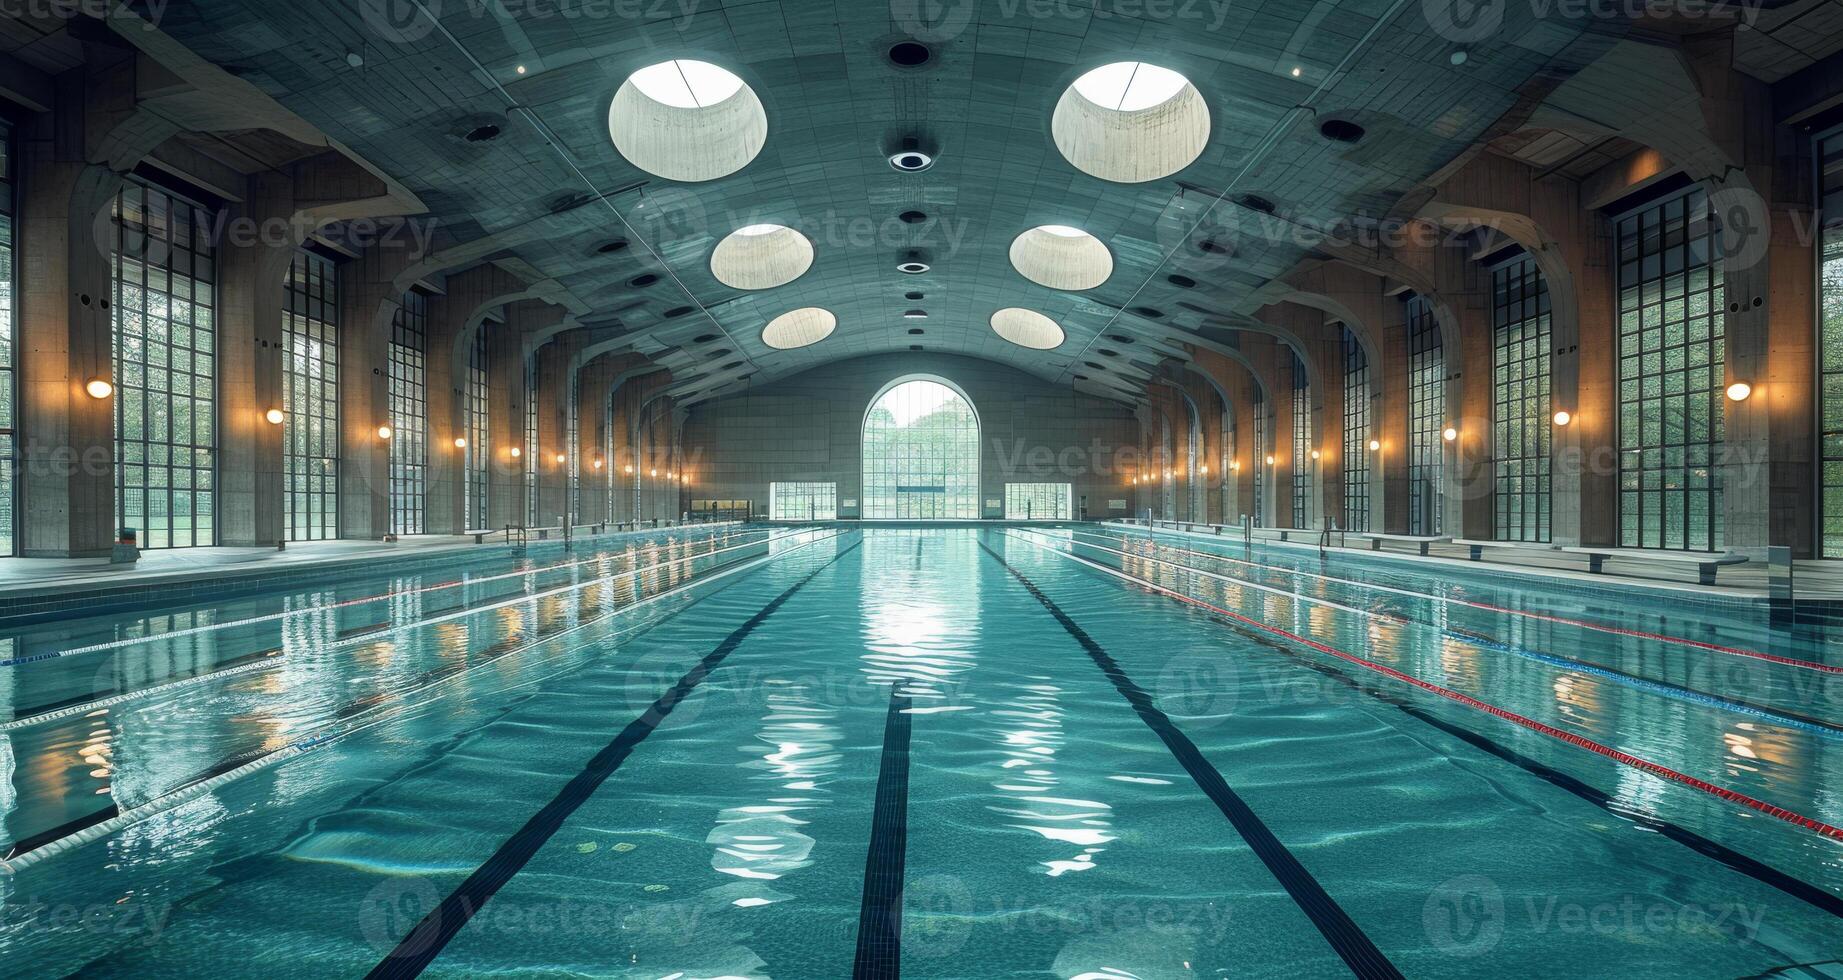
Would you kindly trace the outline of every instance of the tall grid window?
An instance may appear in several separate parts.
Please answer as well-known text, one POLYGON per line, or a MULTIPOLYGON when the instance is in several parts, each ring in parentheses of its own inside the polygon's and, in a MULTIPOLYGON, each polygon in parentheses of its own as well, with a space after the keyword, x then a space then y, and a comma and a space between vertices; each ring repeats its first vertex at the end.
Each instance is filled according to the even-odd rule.
POLYGON ((487 494, 490 453, 488 415, 488 376, 486 362, 486 327, 484 323, 476 332, 470 349, 466 387, 466 435, 467 445, 465 463, 466 529, 478 529, 487 527, 487 494))
POLYGON ((1313 473, 1310 452, 1312 402, 1308 376, 1296 350, 1292 356, 1292 418, 1293 440, 1292 481, 1292 527, 1304 529, 1308 526, 1313 473))
POLYGON ((1067 483, 1006 483, 1005 488, 1005 517, 1009 520, 1070 520, 1072 509, 1072 485, 1067 483))
POLYGON ((0 122, 0 556, 13 555, 16 550, 17 460, 15 346, 16 317, 15 282, 15 209, 10 127, 0 122))
POLYGON ((337 537, 339 420, 338 373, 338 270, 331 260, 302 250, 294 255, 286 288, 286 313, 284 321, 284 448, 287 532, 289 540, 322 540, 337 537))
POLYGON ((1522 255, 1493 269, 1495 526, 1498 540, 1548 542, 1551 536, 1550 302, 1546 284, 1533 259, 1522 255))
POLYGON ((147 548, 177 548, 214 545, 216 411, 214 295, 214 250, 210 241, 212 213, 200 205, 139 182, 130 182, 118 193, 114 208, 114 339, 116 492, 115 515, 120 526, 138 528, 140 545, 147 548))
POLYGON ((1345 530, 1361 532, 1369 531, 1370 507, 1370 479, 1368 443, 1370 439, 1370 399, 1369 368, 1366 352, 1346 324, 1341 331, 1341 342, 1344 365, 1344 413, 1342 470, 1344 478, 1345 530))
POLYGON ((1430 301, 1415 295, 1407 300, 1405 313, 1409 347, 1409 446, 1410 534, 1435 535, 1442 533, 1444 501, 1445 366, 1442 335, 1430 301))
POLYGON ((524 428, 523 477, 525 488, 525 522, 527 527, 535 527, 538 523, 537 481, 539 465, 538 440, 537 369, 537 357, 534 353, 528 357, 525 372, 524 405, 524 428))
POLYGON ((836 482, 777 482, 770 484, 770 519, 775 520, 836 520, 836 482))
POLYGON ((427 406, 426 379, 427 297, 413 290, 405 295, 395 315, 390 349, 389 400, 393 437, 390 444, 390 500, 393 532, 401 534, 419 534, 425 530, 425 504, 427 485, 427 406))
POLYGON ((1723 547, 1723 492, 1715 455, 1724 437, 1724 394, 1725 354, 1720 295, 1724 288, 1719 244, 1705 191, 1697 186, 1678 196, 1651 204, 1617 219, 1620 332, 1620 515, 1622 547, 1713 551, 1723 547))
POLYGON ((1817 142, 1820 208, 1824 220, 1820 261, 1818 342, 1820 479, 1821 557, 1843 559, 1843 131, 1831 134, 1817 142))
POLYGON ((1254 414, 1253 421, 1253 433, 1254 445, 1250 460, 1253 471, 1252 516, 1254 525, 1261 527, 1264 523, 1265 481, 1268 474, 1267 456, 1269 444, 1267 434, 1267 408, 1262 390, 1257 386, 1253 393, 1254 414))
POLYGON ((866 415, 863 433, 863 515, 870 519, 974 519, 979 517, 979 422, 971 404, 951 386, 932 379, 913 379, 896 384, 881 395, 866 415))

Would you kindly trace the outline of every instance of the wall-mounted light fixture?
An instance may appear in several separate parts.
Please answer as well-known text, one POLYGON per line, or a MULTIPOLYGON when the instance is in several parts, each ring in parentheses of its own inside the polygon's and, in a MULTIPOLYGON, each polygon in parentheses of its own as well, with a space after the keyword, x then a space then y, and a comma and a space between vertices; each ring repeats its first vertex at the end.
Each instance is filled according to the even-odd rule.
POLYGON ((1455 427, 1448 426, 1443 430, 1442 435, 1443 439, 1448 442, 1453 442, 1458 438, 1459 432, 1455 427))
POLYGON ((1572 414, 1565 410, 1560 410, 1555 412, 1553 418, 1554 424, 1558 427, 1564 427, 1570 424, 1572 420, 1572 414))
POLYGON ((1368 449, 1373 452, 1380 450, 1381 446, 1380 441, 1373 439, 1368 442, 1368 449))
POLYGON ((509 451, 509 455, 515 459, 522 457, 522 452, 521 448, 514 446, 509 451))
POLYGON ((1752 392, 1751 384, 1738 381, 1727 386, 1726 395, 1729 400, 1737 402, 1743 401, 1749 398, 1752 392))
POLYGON ((279 425, 283 423, 285 419, 285 414, 280 408, 271 408, 264 413, 265 420, 270 424, 275 425, 279 425))
POLYGON ((467 445, 467 440, 463 437, 457 437, 452 441, 456 449, 465 449, 467 445))
POLYGON ((376 431, 377 437, 381 440, 387 441, 392 438, 394 433, 390 426, 386 425, 380 425, 376 431))
POLYGON ((108 398, 112 395, 114 388, 111 382, 99 377, 92 377, 85 383, 85 391, 91 398, 99 400, 108 398))

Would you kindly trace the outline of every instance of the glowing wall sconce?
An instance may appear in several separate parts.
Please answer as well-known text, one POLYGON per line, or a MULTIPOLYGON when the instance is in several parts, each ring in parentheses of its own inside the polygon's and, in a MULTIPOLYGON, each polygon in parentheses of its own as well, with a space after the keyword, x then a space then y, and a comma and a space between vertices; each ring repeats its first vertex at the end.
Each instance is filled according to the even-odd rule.
POLYGON ((1452 442, 1456 440, 1459 434, 1458 430, 1454 427, 1449 426, 1444 429, 1442 433, 1442 438, 1448 442, 1452 442))
POLYGON ((1369 450, 1373 452, 1380 450, 1381 446, 1380 441, 1372 439, 1368 443, 1369 450))
POLYGON ((457 437, 452 441, 456 449, 465 449, 467 445, 467 440, 462 437, 457 437))
POLYGON ((1572 419, 1571 413, 1565 410, 1561 410, 1554 413, 1553 419, 1554 423, 1558 427, 1565 427, 1571 423, 1572 419))
POLYGON ((394 433, 390 426, 386 425, 381 425, 377 428, 376 432, 379 439, 387 441, 392 438, 394 433))
POLYGON ((509 455, 515 459, 522 457, 522 452, 521 448, 515 446, 509 450, 509 455))
POLYGON ((565 453, 557 453, 554 457, 555 462, 560 465, 566 462, 567 458, 565 453))
POLYGON ((86 382, 85 390, 89 397, 99 400, 109 398, 114 390, 111 381, 98 377, 93 377, 86 382))
POLYGON ((1737 381, 1729 385, 1726 389, 1726 395, 1729 400, 1737 402, 1743 401, 1749 398, 1752 392, 1751 384, 1737 381))
POLYGON ((1265 463, 1270 466, 1275 464, 1275 457, 1271 455, 1267 455, 1265 458, 1265 463))
POLYGON ((285 419, 285 414, 281 409, 275 408, 271 408, 264 413, 264 417, 267 422, 272 425, 281 425, 285 419))

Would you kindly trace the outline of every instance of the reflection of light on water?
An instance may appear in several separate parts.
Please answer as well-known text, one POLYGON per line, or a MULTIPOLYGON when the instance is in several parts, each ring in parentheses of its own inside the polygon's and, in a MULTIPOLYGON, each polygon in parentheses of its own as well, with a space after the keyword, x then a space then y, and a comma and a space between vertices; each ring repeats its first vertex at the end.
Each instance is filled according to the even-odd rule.
POLYGON ((824 783, 835 771, 842 755, 835 749, 840 733, 833 723, 836 711, 809 698, 795 683, 770 678, 766 712, 753 742, 739 749, 756 757, 740 765, 765 771, 755 778, 771 781, 780 788, 810 795, 786 797, 770 796, 764 803, 748 803, 721 810, 706 842, 713 847, 712 866, 715 871, 743 881, 722 890, 731 905, 740 908, 761 907, 792 897, 765 885, 810 865, 816 841, 800 829, 809 823, 797 815, 826 803, 824 783))
POLYGON ((1110 807, 1103 802, 1045 795, 1059 784, 1053 768, 1056 754, 1065 742, 1060 701, 1061 689, 1047 682, 1050 678, 1034 678, 1038 683, 1009 685, 1022 693, 992 711, 993 717, 1016 727, 997 730, 997 742, 1004 759, 998 764, 1003 776, 992 785, 1024 805, 1014 808, 991 806, 992 811, 1019 821, 1008 826, 1033 832, 1044 839, 1081 848, 1076 854, 1038 862, 1051 877, 1095 867, 1094 859, 1115 836, 1111 831, 1110 807))

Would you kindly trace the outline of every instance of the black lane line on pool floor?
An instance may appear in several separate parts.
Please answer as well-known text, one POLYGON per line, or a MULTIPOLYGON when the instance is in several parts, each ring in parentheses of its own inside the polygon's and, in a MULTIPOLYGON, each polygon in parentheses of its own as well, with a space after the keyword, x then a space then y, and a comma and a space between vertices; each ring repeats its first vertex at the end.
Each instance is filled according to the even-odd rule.
POLYGON ((875 797, 873 823, 866 863, 853 972, 854 980, 892 980, 900 976, 901 911, 905 874, 909 770, 912 718, 908 711, 910 700, 893 689, 887 714, 879 778, 875 797))
POLYGON ((1617 817, 1653 831, 1749 877, 1806 902, 1834 916, 1843 917, 1843 898, 1676 824, 1623 807, 1615 798, 1575 777, 1521 753, 1477 731, 1440 718, 1396 694, 1370 685, 1332 664, 1312 661, 1273 639, 1232 621, 1211 615, 1210 620, 1354 690, 1368 696, 1477 749, 1517 767, 1617 817))
MULTIPOLYGON (((1266 634, 1213 614, 1210 620, 1305 667, 1398 710, 1423 723, 1548 782, 1617 817, 1653 831, 1727 867, 1843 919, 1843 898, 1818 886, 1780 870, 1676 824, 1623 807, 1615 798, 1575 777, 1521 753, 1476 730, 1440 718, 1391 691, 1378 688, 1332 664, 1320 662, 1266 634)), ((1188 611, 1195 609, 1175 597, 1164 596, 1188 611)))
POLYGON ((861 544, 861 537, 785 590, 751 616, 601 749, 564 788, 409 932, 367 976, 375 980, 418 977, 477 912, 560 830, 564 822, 623 764, 637 746, 755 630, 804 586, 861 544))
POLYGON ((1356 976, 1366 978, 1402 978, 1400 972, 1261 820, 1153 700, 1086 631, 1030 580, 981 540, 980 547, 1010 573, 1035 597, 1079 644, 1223 814, 1356 976))

